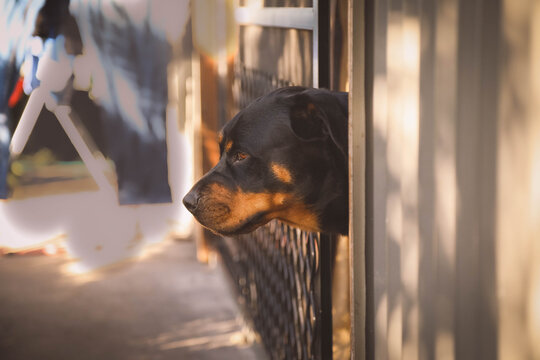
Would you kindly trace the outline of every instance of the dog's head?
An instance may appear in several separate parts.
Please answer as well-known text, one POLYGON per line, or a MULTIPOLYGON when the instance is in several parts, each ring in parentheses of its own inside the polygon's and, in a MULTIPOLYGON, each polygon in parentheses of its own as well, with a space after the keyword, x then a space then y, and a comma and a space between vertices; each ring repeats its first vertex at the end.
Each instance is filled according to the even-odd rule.
POLYGON ((196 183, 183 200, 186 207, 202 225, 219 234, 232 235, 250 232, 273 219, 278 219, 308 231, 316 231, 346 233, 348 221, 347 144, 347 94, 299 87, 289 87, 277 90, 257 100, 240 112, 226 124, 219 135, 220 157, 218 164, 196 183))

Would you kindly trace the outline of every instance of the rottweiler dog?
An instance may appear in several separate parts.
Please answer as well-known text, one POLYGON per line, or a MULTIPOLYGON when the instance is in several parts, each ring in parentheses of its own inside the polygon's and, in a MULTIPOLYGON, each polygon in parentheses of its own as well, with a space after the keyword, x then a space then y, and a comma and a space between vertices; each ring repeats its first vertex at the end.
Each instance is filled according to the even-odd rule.
POLYGON ((220 157, 218 164, 199 180, 184 198, 183 203, 201 224, 216 233, 228 236, 250 232, 273 219, 278 219, 307 231, 348 234, 348 93, 301 87, 286 87, 274 91, 256 100, 240 112, 224 126, 219 135, 220 157))

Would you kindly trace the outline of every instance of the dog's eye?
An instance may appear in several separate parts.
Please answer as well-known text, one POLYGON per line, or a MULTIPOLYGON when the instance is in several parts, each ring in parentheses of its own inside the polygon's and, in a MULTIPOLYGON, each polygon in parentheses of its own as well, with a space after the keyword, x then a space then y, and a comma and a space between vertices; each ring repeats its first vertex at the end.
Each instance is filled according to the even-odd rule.
POLYGON ((248 154, 241 152, 235 152, 232 156, 232 162, 234 163, 242 161, 248 158, 248 154))

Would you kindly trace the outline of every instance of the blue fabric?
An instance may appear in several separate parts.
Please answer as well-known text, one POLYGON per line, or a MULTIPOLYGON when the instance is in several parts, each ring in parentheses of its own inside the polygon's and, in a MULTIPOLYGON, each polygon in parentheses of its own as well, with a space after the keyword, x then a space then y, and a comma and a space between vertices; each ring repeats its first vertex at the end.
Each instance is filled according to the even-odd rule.
POLYGON ((157 34, 150 23, 148 7, 144 10, 144 1, 133 4, 108 2, 72 1, 78 6, 72 7, 72 11, 77 20, 85 50, 97 55, 97 64, 91 64, 94 68, 92 75, 93 87, 90 91, 103 110, 102 115, 107 146, 107 154, 115 163, 119 189, 119 200, 121 204, 170 202, 171 196, 168 180, 167 153, 165 123, 165 117, 168 98, 167 75, 167 67, 171 54, 170 46, 164 37, 157 34))
POLYGON ((5 199, 8 197, 9 193, 7 182, 7 176, 9 168, 9 142, 11 135, 7 123, 7 118, 4 114, 0 114, 0 199, 5 199))
POLYGON ((10 129, 11 125, 11 121, 8 106, 8 101, 12 91, 19 76, 19 71, 25 56, 27 41, 31 37, 38 12, 45 0, 22 1, 24 0, 3 0, 0 6, 0 28, 2 32, 0 35, 0 198, 4 199, 8 197, 9 190, 7 186, 7 176, 9 168, 9 145, 11 137, 10 129))
POLYGON ((8 108, 9 90, 14 82, 12 79, 15 68, 13 62, 8 61, 4 58, 0 58, 0 199, 6 199, 9 192, 7 184, 7 176, 9 168, 9 148, 11 136, 8 121, 8 108))
MULTIPOLYGON (((123 204, 171 202, 171 196, 168 179, 165 115, 168 98, 167 89, 167 67, 171 53, 170 46, 164 37, 154 30, 150 21, 148 2, 123 3, 80 0, 72 0, 71 10, 78 23, 85 51, 95 56, 91 65, 93 89, 88 89, 102 110, 103 133, 106 137, 106 155, 114 161, 118 177, 119 201, 123 204)), ((26 41, 30 39, 33 32, 37 14, 45 2, 44 0, 5 0, 0 7, 0 29, 4 30, 0 37, 0 114, 7 116, 8 121, 0 124, 0 133, 7 134, 0 139, 0 197, 7 196, 6 176, 9 166, 9 118, 7 102, 18 76, 19 70, 26 53, 26 41)), ((47 1, 48 14, 54 17, 57 2, 47 1)))

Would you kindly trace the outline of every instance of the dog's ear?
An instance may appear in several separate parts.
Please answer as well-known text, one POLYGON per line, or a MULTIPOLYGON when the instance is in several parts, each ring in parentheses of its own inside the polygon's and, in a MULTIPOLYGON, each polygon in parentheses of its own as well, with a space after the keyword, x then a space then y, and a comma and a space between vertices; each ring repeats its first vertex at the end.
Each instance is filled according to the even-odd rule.
POLYGON ((290 113, 290 117, 291 127, 295 135, 304 140, 311 140, 322 139, 326 137, 325 127, 314 103, 310 101, 309 97, 303 94, 295 96, 293 105, 291 106, 290 113))
POLYGON ((306 91, 294 95, 292 98, 292 104, 290 110, 290 118, 291 128, 296 136, 304 140, 323 140, 329 138, 335 145, 343 155, 347 156, 347 129, 346 122, 347 114, 343 112, 340 106, 340 102, 332 93, 324 91, 312 93, 306 91), (345 119, 345 125, 339 123, 345 119), (337 118, 342 116, 343 119, 337 118))

